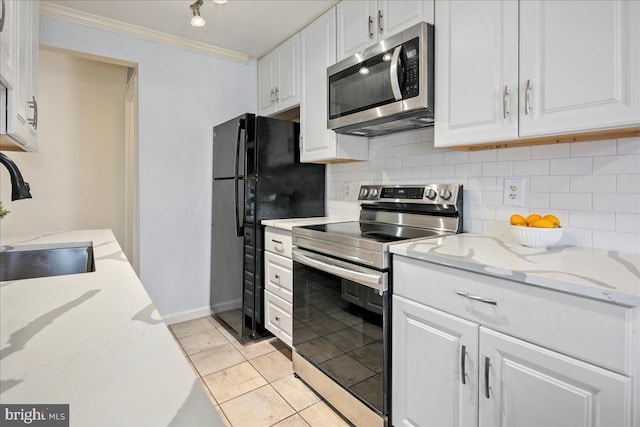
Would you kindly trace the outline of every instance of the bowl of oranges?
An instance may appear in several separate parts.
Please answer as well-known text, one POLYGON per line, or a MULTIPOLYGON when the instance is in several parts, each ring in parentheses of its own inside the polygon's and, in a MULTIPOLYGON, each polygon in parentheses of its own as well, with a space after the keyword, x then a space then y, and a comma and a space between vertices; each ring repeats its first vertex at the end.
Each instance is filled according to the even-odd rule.
POLYGON ((542 247, 546 248, 555 244, 562 238, 562 230, 559 219, 553 215, 546 215, 542 216, 538 214, 532 214, 527 217, 515 214, 510 217, 511 227, 517 240, 521 245, 529 247, 542 247))

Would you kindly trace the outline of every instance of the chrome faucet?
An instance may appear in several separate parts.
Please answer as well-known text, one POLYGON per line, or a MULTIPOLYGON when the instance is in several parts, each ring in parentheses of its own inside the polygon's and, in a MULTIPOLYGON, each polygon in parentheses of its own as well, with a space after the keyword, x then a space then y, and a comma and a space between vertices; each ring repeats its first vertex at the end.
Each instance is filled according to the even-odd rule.
POLYGON ((5 155, 2 153, 0 153, 0 161, 8 170, 10 175, 12 190, 11 200, 13 201, 28 198, 32 198, 30 192, 30 188, 28 183, 24 181, 20 171, 15 163, 5 155))

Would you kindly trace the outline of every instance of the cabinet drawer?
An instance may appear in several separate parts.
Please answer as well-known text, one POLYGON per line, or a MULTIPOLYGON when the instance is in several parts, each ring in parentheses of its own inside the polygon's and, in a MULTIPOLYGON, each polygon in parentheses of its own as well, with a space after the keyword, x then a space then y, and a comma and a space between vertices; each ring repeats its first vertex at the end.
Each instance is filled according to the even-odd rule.
POLYGON ((510 281, 395 255, 394 260, 394 293, 401 296, 463 318, 487 327, 595 364, 610 369, 627 374, 631 373, 633 363, 626 337, 632 337, 633 313, 631 308, 510 281), (495 305, 461 296, 458 292, 466 293, 470 296, 478 296, 495 301, 495 305))
POLYGON ((268 291, 265 291, 265 318, 266 328, 286 344, 291 347, 292 345, 292 305, 268 291))
POLYGON ((264 243, 265 250, 290 258, 292 257, 292 236, 290 231, 286 231, 269 227, 265 228, 265 245, 264 243))
POLYGON ((293 275, 292 271, 293 265, 293 260, 269 252, 265 252, 265 288, 286 301, 292 304, 293 275))

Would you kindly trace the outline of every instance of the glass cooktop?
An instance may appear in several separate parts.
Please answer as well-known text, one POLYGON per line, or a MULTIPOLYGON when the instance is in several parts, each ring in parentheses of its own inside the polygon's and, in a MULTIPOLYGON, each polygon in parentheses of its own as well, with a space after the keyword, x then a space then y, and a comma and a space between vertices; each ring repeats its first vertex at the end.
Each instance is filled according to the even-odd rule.
MULTIPOLYGON (((383 244, 399 242, 404 240, 439 236, 446 233, 435 230, 376 223, 367 223, 356 221, 351 222, 333 223, 300 227, 311 232, 323 233, 337 237, 342 237, 348 239, 364 240, 383 244)), ((313 233, 317 238, 323 236, 313 233)), ((346 240, 343 244, 349 244, 346 240)), ((311 233, 304 233, 308 235, 311 233)))

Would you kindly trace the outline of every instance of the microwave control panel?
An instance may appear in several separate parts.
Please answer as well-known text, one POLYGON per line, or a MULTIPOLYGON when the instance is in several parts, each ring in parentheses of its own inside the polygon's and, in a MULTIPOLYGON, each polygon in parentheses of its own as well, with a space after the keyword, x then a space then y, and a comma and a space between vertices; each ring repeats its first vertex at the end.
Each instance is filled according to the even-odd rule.
POLYGON ((405 77, 404 81, 403 94, 403 99, 411 98, 419 95, 419 78, 420 74, 419 65, 419 39, 415 38, 403 44, 402 54, 404 58, 404 71, 405 77))

